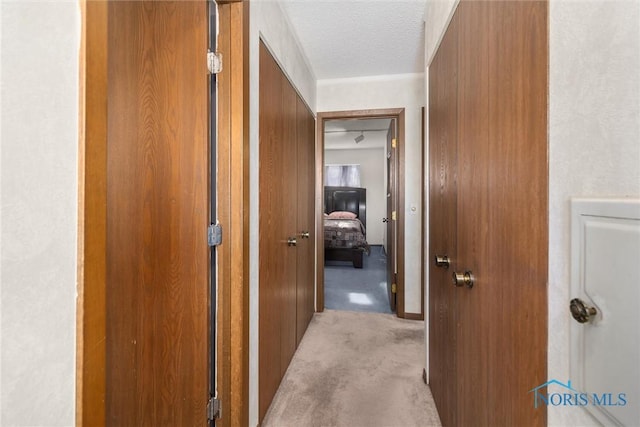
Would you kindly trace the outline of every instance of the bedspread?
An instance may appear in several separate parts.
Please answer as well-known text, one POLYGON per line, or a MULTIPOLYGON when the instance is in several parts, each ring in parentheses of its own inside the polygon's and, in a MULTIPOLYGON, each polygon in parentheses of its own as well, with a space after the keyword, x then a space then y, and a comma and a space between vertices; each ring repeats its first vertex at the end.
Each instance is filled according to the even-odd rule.
POLYGON ((336 219, 324 218, 324 232, 325 248, 359 248, 368 253, 369 247, 365 237, 366 232, 364 226, 359 219, 336 219))

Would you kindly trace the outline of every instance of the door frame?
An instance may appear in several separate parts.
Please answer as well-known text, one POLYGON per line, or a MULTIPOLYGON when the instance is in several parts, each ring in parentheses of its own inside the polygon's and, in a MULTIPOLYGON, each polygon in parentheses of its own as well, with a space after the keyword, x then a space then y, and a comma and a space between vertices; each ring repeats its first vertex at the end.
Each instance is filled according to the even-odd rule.
POLYGON ((405 220, 404 216, 405 194, 405 108, 393 108, 389 109, 379 109, 321 112, 317 113, 316 141, 316 236, 319 236, 316 240, 316 312, 324 312, 324 238, 323 210, 324 190, 324 121, 335 120, 364 119, 387 118, 396 119, 398 128, 397 132, 398 168, 397 172, 398 194, 398 208, 397 217, 398 225, 396 253, 398 266, 397 281, 397 302, 396 313, 398 317, 406 317, 405 308, 404 275, 405 277, 404 246, 405 242, 404 233, 405 220))
MULTIPOLYGON (((223 405, 222 418, 216 421, 217 426, 248 425, 249 385, 249 286, 249 214, 249 1, 218 0, 219 26, 218 50, 223 53, 225 64, 223 72, 218 75, 218 162, 227 166, 217 170, 218 218, 228 238, 218 247, 217 358, 218 397, 223 405)), ((79 52, 78 206, 77 293, 76 318, 76 426, 104 426, 106 422, 106 287, 107 119, 108 81, 108 1, 80 0, 81 20, 81 42, 79 52)), ((206 71, 206 52, 203 52, 203 67, 206 71)))

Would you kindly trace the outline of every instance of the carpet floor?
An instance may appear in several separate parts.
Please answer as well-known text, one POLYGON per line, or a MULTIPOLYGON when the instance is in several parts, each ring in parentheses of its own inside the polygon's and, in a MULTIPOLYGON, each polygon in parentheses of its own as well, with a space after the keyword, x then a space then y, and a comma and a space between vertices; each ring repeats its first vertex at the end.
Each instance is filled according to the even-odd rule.
POLYGON ((322 313, 315 314, 285 375, 262 425, 266 427, 421 427, 441 425, 429 387, 423 383, 422 374, 425 359, 424 350, 424 322, 401 319, 389 314, 350 312, 328 310, 322 313))
POLYGON ((352 262, 336 261, 325 261, 324 285, 325 307, 329 309, 353 311, 364 311, 384 313, 391 313, 387 288, 386 265, 386 256, 381 245, 372 245, 369 255, 363 254, 363 269, 354 268, 352 262))

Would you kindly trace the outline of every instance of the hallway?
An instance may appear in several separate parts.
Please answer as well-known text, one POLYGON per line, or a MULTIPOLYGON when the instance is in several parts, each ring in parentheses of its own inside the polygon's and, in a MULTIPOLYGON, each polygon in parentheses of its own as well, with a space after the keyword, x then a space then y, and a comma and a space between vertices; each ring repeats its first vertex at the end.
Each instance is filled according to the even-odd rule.
POLYGON ((422 322, 408 321, 388 314, 347 312, 329 310, 315 314, 277 392, 263 423, 264 427, 305 426, 372 426, 441 426, 429 388, 422 380, 422 369, 424 365, 424 328, 422 322))

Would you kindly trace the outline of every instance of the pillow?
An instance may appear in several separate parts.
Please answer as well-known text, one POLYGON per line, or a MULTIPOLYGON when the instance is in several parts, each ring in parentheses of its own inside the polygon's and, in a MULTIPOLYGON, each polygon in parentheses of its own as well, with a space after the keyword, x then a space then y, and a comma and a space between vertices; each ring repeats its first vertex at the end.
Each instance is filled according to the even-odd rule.
POLYGON ((329 218, 334 219, 356 219, 357 215, 354 213, 346 211, 334 211, 329 214, 329 218))

